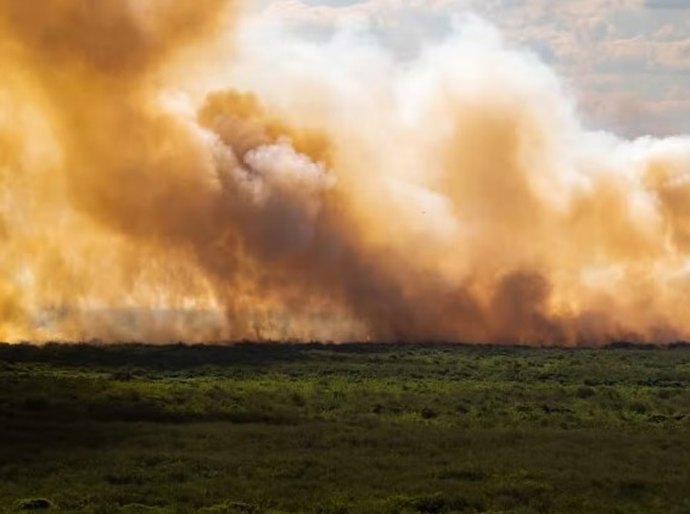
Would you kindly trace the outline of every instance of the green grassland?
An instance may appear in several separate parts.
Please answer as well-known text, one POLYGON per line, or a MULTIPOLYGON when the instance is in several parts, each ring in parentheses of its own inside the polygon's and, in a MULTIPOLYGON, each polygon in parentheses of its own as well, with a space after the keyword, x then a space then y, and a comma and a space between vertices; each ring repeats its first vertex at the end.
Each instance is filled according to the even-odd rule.
POLYGON ((47 508, 60 512, 410 513, 690 513, 690 348, 541 349, 450 345, 242 345, 230 346, 175 346, 0 345, 0 512, 47 508))

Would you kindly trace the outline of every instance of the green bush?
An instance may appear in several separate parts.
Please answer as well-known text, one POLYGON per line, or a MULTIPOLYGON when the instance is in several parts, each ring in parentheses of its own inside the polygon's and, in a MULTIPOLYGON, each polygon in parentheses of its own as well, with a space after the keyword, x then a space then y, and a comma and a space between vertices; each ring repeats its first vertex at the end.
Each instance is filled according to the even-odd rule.
POLYGON ((582 386, 577 388, 576 392, 576 396, 581 399, 586 399, 590 398, 596 394, 596 392, 594 388, 587 386, 582 386))
POLYGON ((25 499, 21 499, 16 502, 15 507, 16 510, 47 510, 51 509, 55 507, 53 503, 49 499, 43 498, 27 498, 25 499))
POLYGON ((428 408, 423 408, 421 412, 421 417, 424 419, 432 419, 438 417, 438 413, 434 410, 430 408, 426 407, 428 408))
POLYGON ((481 506, 460 496, 454 495, 446 495, 438 493, 433 495, 426 495, 414 497, 404 497, 393 500, 393 511, 402 512, 414 512, 422 514, 434 514, 449 513, 474 512, 481 510, 481 506))
POLYGON ((225 502, 213 505, 209 507, 203 508, 199 511, 203 513, 232 514, 254 514, 261 511, 261 507, 249 503, 232 501, 234 502, 225 502))

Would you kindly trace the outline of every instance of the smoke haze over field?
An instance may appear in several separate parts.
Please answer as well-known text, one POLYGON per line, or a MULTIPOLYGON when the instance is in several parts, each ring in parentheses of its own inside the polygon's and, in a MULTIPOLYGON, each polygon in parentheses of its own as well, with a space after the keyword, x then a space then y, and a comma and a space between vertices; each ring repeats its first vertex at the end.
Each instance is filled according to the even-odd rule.
POLYGON ((584 127, 573 98, 556 75, 533 54, 505 43, 496 28, 468 13, 454 19, 448 35, 425 42, 403 56, 382 42, 362 18, 344 24, 327 37, 311 38, 290 29, 275 11, 248 12, 244 3, 221 0, 95 1, 52 0, 46 4, 0 0, 0 64, 5 76, 0 93, 0 339, 41 341, 81 339, 167 341, 175 340, 308 339, 442 340, 511 343, 596 344, 618 339, 663 342, 690 338, 690 319, 684 308, 690 297, 690 137, 625 139, 584 127))

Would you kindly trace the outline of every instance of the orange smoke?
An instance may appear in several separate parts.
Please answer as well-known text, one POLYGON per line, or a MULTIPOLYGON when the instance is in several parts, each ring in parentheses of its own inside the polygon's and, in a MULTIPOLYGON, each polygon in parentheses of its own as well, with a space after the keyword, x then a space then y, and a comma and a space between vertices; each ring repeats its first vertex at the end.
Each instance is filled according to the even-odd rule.
POLYGON ((236 4, 224 0, 92 1, 54 0, 46 4, 0 0, 0 62, 8 77, 0 89, 0 339, 41 341, 79 339, 169 341, 260 339, 300 340, 319 339, 435 340, 569 344, 606 342, 616 339, 665 342, 690 337, 690 320, 684 311, 690 275, 690 139, 626 141, 582 129, 570 100, 553 74, 533 58, 506 47, 492 30, 475 20, 406 63, 350 34, 322 46, 285 33, 254 46, 250 36, 228 49, 223 46, 227 35, 261 30, 261 20, 238 21, 236 4), (223 88, 209 78, 218 67, 231 77, 223 88))

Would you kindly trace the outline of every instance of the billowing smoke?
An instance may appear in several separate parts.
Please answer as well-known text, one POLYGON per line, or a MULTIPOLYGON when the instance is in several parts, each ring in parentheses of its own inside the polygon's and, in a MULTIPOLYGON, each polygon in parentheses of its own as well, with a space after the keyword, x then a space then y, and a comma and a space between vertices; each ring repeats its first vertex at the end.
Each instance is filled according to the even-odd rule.
POLYGON ((438 340, 511 343, 596 344, 618 339, 663 342, 690 338, 690 318, 684 311, 690 292, 690 138, 624 140, 582 127, 575 105, 557 77, 533 55, 507 47, 495 30, 473 17, 457 22, 451 34, 406 56, 395 55, 360 27, 345 29, 324 41, 309 40, 282 29, 275 18, 242 17, 241 6, 226 0, 53 0, 41 3, 0 0, 0 227, 0 339, 41 341, 82 339, 168 341, 263 339, 292 340, 438 340))

